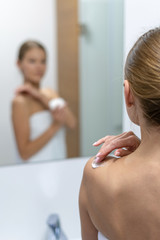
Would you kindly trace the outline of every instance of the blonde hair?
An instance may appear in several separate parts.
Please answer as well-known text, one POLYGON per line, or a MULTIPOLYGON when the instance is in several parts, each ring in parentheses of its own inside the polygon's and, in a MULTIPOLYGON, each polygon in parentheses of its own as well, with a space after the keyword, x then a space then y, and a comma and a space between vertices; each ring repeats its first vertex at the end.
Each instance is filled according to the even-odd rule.
POLYGON ((147 122, 153 125, 160 125, 160 28, 152 29, 141 36, 134 45, 128 54, 125 66, 125 78, 129 81, 131 89, 134 95, 138 97, 143 111, 144 116, 147 120, 147 122))
POLYGON ((18 54, 18 60, 19 60, 21 61, 24 57, 27 51, 29 51, 29 50, 34 48, 38 48, 44 51, 45 55, 46 53, 46 51, 44 46, 40 43, 36 41, 27 41, 23 43, 20 48, 18 54))

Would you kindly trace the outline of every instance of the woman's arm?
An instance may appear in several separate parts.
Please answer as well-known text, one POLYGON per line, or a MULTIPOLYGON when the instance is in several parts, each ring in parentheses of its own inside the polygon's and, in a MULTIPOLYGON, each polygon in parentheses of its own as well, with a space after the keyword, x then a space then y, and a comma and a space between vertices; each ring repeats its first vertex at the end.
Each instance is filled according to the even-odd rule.
POLYGON ((64 120, 65 125, 71 129, 74 129, 76 126, 76 119, 74 115, 71 111, 69 107, 68 106, 64 107, 65 122, 64 120))
POLYGON ((82 240, 97 240, 98 238, 98 232, 94 225, 93 224, 90 217, 88 212, 87 207, 89 203, 88 202, 86 191, 85 180, 85 176, 83 176, 83 177, 80 189, 79 198, 79 208, 80 214, 81 228, 81 232, 82 240))
MULTIPOLYGON (((63 122, 68 128, 73 129, 76 127, 76 119, 74 115, 68 105, 66 104, 67 105, 59 109, 58 107, 57 109, 57 113, 59 110, 63 116, 64 121, 63 122)), ((58 93, 51 89, 45 89, 44 91, 46 95, 47 93, 48 99, 52 100, 51 99, 59 98, 60 96, 59 97, 58 93)), ((41 100, 48 108, 48 103, 46 99, 46 97, 43 93, 41 96, 41 100)), ((50 110, 52 113, 53 114, 56 112, 51 110, 50 110)))
POLYGON ((31 141, 30 138, 29 116, 26 104, 22 96, 18 96, 14 101, 13 99, 12 108, 12 120, 17 144, 20 155, 22 159, 26 160, 36 153, 42 148, 43 148, 48 141, 52 138, 61 127, 62 125, 61 123, 57 121, 52 124, 42 135, 34 140, 31 141))
MULTIPOLYGON (((59 96, 57 92, 51 89, 45 89, 41 90, 41 91, 27 84, 25 85, 23 85, 16 90, 16 94, 25 93, 23 92, 27 93, 40 102, 49 110, 50 110, 54 117, 55 113, 55 110, 51 111, 53 110, 49 109, 49 101, 52 99, 59 98, 59 96)), ((76 119, 74 115, 68 106, 67 105, 64 107, 59 109, 58 107, 56 111, 58 115, 63 115, 63 121, 64 125, 65 125, 71 129, 74 129, 76 125, 76 119)))
MULTIPOLYGON (((51 96, 49 96, 49 97, 45 95, 45 91, 43 91, 34 87, 29 84, 25 84, 21 86, 16 89, 15 93, 17 96, 21 94, 26 93, 33 97, 33 98, 37 100, 43 104, 45 108, 49 109, 49 108, 48 104, 51 98, 51 96)), ((57 95, 54 91, 54 97, 57 97, 57 95)))
POLYGON ((94 156, 88 160, 85 166, 80 190, 79 199, 79 205, 81 225, 82 240, 98 240, 98 232, 101 232, 105 236, 110 236, 112 227, 112 222, 115 222, 114 216, 116 216, 115 199, 119 192, 119 179, 117 180, 118 171, 116 169, 115 158, 111 157, 107 157, 106 162, 102 166, 104 167, 99 167, 95 169, 92 168, 92 164, 94 160, 94 156))

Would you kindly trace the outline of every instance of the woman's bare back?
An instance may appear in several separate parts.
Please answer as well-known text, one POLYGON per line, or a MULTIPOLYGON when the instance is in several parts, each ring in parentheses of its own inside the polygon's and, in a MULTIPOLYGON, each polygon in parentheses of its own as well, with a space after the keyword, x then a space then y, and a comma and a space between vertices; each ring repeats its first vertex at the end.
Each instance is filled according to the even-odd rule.
POLYGON ((86 195, 87 203, 87 210, 94 227, 104 234, 109 240, 147 240, 145 239, 154 240, 160 240, 160 203, 159 205, 160 197, 160 159, 144 159, 135 159, 135 154, 132 154, 127 157, 119 159, 111 158, 101 167, 94 169, 91 167, 93 159, 90 159, 85 167, 82 185, 82 192, 86 195))

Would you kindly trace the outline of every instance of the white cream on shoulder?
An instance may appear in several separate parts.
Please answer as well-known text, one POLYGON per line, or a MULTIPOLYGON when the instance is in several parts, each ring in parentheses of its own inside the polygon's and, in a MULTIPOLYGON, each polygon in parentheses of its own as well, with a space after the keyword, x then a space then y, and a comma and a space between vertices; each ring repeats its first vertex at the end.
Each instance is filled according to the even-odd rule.
POLYGON ((105 164, 106 163, 102 161, 102 162, 97 163, 93 160, 92 164, 92 168, 95 168, 93 169, 104 166, 105 164))
MULTIPOLYGON (((97 157, 95 157, 92 162, 92 168, 97 169, 95 168, 102 167, 106 164, 110 164, 111 163, 108 159, 108 161, 102 161, 98 163, 95 162, 95 158, 97 157)), ((116 159, 121 158, 112 154, 111 154, 107 156, 111 157, 116 158, 116 159)))

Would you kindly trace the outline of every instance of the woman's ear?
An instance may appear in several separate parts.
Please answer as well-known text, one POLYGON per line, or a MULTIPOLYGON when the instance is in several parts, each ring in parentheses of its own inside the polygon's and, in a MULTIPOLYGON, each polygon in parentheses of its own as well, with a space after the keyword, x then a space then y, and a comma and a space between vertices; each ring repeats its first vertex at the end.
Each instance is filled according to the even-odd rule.
POLYGON ((124 84, 124 90, 125 102, 127 107, 132 107, 130 106, 134 105, 134 97, 130 88, 130 85, 127 79, 126 81, 125 79, 124 84))
POLYGON ((20 60, 17 60, 16 64, 19 69, 21 67, 20 60))
POLYGON ((19 60, 18 59, 16 63, 18 68, 19 68, 20 72, 24 73, 23 72, 22 62, 19 60))
POLYGON ((132 122, 138 125, 139 125, 139 118, 137 114, 137 108, 135 98, 131 90, 130 85, 127 79, 126 81, 125 79, 124 84, 124 94, 126 106, 127 112, 129 117, 132 122))

